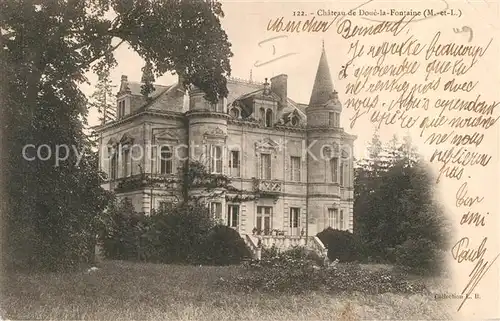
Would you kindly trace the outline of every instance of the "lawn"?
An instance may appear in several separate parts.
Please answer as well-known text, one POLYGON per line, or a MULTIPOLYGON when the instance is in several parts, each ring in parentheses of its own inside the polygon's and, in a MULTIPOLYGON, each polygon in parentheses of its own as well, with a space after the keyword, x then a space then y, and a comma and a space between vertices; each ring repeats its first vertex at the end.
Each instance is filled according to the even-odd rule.
MULTIPOLYGON (((339 320, 378 319, 453 319, 446 301, 435 300, 433 295, 407 295, 390 293, 374 295, 356 293, 339 296, 329 295, 319 292, 302 295, 250 293, 242 294, 224 291, 216 286, 216 280, 250 272, 239 266, 221 267, 168 265, 123 262, 117 261, 106 261, 98 265, 100 269, 91 275, 83 272, 59 274, 18 274, 5 275, 2 290, 1 306, 3 319, 33 319, 140 320, 339 320)), ((431 291, 445 291, 439 289, 441 283, 434 279, 427 279, 431 291)))

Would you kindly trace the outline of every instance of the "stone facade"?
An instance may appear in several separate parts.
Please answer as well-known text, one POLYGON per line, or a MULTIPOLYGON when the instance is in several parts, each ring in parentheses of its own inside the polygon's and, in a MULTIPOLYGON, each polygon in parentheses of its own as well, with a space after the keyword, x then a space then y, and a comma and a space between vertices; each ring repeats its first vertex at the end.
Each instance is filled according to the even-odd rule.
POLYGON ((347 134, 340 126, 341 105, 333 86, 324 49, 321 56, 309 105, 296 103, 287 96, 287 76, 282 74, 262 83, 232 79, 228 80, 229 95, 216 105, 208 103, 203 97, 203 93, 195 88, 185 89, 177 83, 171 86, 155 86, 155 90, 147 100, 140 95, 140 83, 130 82, 124 75, 117 97, 117 120, 96 127, 100 137, 100 167, 109 175, 105 187, 116 191, 119 198, 128 197, 137 210, 149 214, 153 209, 163 206, 163 202, 175 202, 179 195, 177 187, 171 184, 141 185, 141 180, 156 179, 160 182, 177 175, 178 167, 188 158, 202 160, 211 171, 231 176, 233 187, 259 195, 257 199, 244 202, 233 202, 225 197, 210 203, 212 210, 224 223, 235 228, 242 234, 251 234, 256 228, 263 234, 274 233, 285 236, 312 236, 329 226, 334 228, 353 231, 353 168, 352 149, 355 136, 347 134), (123 182, 135 179, 136 184, 128 185, 123 182))

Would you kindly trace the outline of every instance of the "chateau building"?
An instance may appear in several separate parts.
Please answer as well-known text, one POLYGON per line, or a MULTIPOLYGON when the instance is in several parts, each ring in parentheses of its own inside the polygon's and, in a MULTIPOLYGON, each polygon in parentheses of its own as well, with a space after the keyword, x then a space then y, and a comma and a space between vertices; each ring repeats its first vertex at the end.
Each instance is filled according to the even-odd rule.
POLYGON ((215 105, 205 101, 203 93, 195 88, 185 90, 179 83, 169 86, 154 85, 155 89, 147 100, 142 96, 140 83, 130 81, 123 75, 117 97, 117 119, 95 128, 100 138, 100 167, 109 175, 105 187, 115 191, 119 198, 129 197, 137 211, 149 214, 153 210, 174 201, 177 187, 161 183, 161 178, 178 176, 178 167, 187 159, 203 160, 211 172, 229 176, 234 187, 258 196, 248 201, 231 198, 231 194, 211 200, 210 207, 216 217, 242 234, 276 235, 288 239, 312 237, 327 227, 353 231, 353 161, 351 153, 355 136, 346 133, 341 126, 341 104, 334 89, 325 51, 323 47, 309 103, 301 104, 289 99, 287 91, 287 75, 282 74, 260 83, 228 78, 228 96, 215 105), (144 179, 160 184, 140 184, 144 179))

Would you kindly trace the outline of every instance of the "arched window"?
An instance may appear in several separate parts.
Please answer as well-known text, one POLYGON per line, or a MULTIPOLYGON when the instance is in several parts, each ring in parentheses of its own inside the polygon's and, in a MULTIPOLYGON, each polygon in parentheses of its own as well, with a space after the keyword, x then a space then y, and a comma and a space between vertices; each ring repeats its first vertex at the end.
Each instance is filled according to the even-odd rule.
POLYGON ((323 159, 330 160, 333 156, 332 150, 330 146, 323 146, 322 149, 322 154, 321 156, 323 159))
POLYGON ((264 108, 260 108, 260 121, 262 125, 265 125, 265 117, 266 115, 265 110, 264 108))
POLYGON ((117 177, 118 168, 117 167, 117 155, 112 149, 111 151, 110 170, 110 176, 111 180, 115 180, 117 177))
POLYGON ((128 148, 122 148, 122 160, 121 158, 122 166, 122 176, 125 177, 129 176, 129 165, 130 153, 130 149, 128 148))
POLYGON ((265 126, 268 127, 272 127, 272 121, 273 123, 272 114, 272 110, 270 109, 269 108, 266 112, 266 117, 265 126))
POLYGON ((291 122, 291 123, 293 126, 297 126, 299 122, 298 118, 297 116, 293 116, 291 122))
POLYGON ((170 146, 162 146, 160 152, 160 174, 171 174, 172 172, 172 161, 173 155, 172 150, 170 146))
POLYGON ((232 108, 230 111, 230 115, 234 118, 239 118, 239 110, 236 108, 232 108))

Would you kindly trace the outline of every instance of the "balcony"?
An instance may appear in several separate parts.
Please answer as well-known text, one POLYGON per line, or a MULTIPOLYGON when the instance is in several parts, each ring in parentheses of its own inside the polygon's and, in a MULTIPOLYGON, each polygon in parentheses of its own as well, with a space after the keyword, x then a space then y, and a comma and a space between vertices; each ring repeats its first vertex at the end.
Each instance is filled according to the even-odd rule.
POLYGON ((282 181, 272 180, 267 180, 255 179, 254 177, 253 184, 253 188, 254 192, 258 193, 262 196, 268 195, 275 196, 281 194, 283 190, 283 183, 282 181))
POLYGON ((136 174, 136 175, 120 178, 114 181, 110 182, 111 187, 118 193, 133 191, 143 189, 147 187, 154 188, 166 188, 179 180, 173 175, 169 174, 165 175, 155 174, 136 174))

